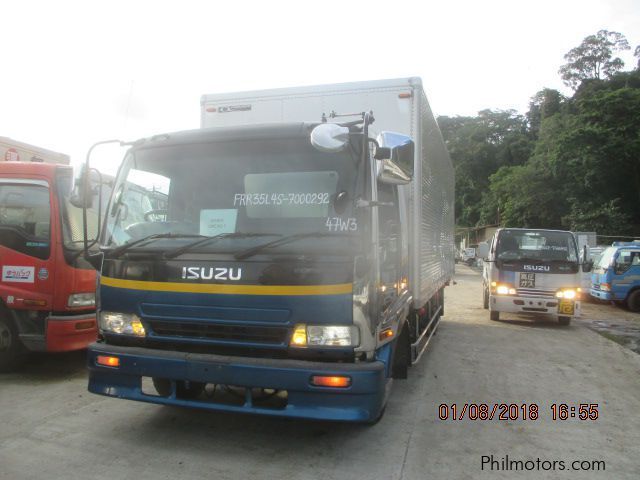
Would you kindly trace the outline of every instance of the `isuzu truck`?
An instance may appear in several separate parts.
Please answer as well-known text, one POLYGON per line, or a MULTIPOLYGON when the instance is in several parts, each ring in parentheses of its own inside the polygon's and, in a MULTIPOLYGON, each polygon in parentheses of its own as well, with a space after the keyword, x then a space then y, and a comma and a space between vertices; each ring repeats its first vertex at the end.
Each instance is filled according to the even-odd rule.
POLYGON ((100 270, 98 293, 100 337, 89 349, 89 390, 96 394, 160 404, 280 416, 371 422, 381 417, 394 378, 406 378, 409 367, 421 358, 444 310, 444 291, 454 269, 454 173, 445 145, 418 78, 401 79, 202 96, 202 129, 153 136, 133 143, 120 167, 100 238, 101 255, 90 259, 100 270), (143 221, 125 225, 131 185, 164 195, 165 207, 146 211, 143 221))
POLYGON ((536 229, 510 228, 497 229, 490 243, 482 243, 479 249, 484 260, 483 269, 483 307, 489 310, 491 320, 499 320, 501 313, 531 314, 557 318, 560 324, 568 325, 573 317, 581 316, 581 283, 582 271, 587 272, 591 268, 586 245, 580 255, 574 234, 568 231, 536 229))
MULTIPOLYGON (((68 156, 4 137, 0 137, 0 267, 2 271, 0 281, 0 371, 7 371, 19 366, 29 351, 58 352, 83 349, 97 338, 94 295, 96 273, 83 256, 82 211, 70 203, 73 173, 68 156)), ((97 218, 93 210, 88 217, 90 231, 96 232, 97 218)))

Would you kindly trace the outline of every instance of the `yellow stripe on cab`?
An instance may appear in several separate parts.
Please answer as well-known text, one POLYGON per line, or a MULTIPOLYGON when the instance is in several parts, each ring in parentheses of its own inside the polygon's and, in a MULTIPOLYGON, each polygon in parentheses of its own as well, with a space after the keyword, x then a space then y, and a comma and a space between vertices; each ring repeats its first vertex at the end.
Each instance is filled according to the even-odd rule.
POLYGON ((254 285, 222 284, 203 284, 168 282, 141 281, 118 279, 102 276, 100 281, 101 285, 118 288, 151 291, 193 293, 249 295, 274 295, 291 296, 351 294, 353 287, 352 283, 320 285, 254 285))

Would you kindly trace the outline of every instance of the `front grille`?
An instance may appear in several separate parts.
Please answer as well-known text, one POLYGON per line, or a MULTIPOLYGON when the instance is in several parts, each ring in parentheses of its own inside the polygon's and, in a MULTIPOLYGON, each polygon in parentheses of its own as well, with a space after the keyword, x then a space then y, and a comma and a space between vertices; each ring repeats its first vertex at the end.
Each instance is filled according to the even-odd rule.
POLYGON ((173 322, 151 321, 149 324, 154 333, 158 336, 185 338, 229 341, 253 343, 277 345, 286 343, 288 338, 288 329, 284 327, 240 326, 234 325, 217 325, 202 323, 183 323, 173 322))
POLYGON ((535 297, 548 298, 555 298, 555 290, 540 289, 536 289, 518 288, 516 293, 520 296, 535 297))

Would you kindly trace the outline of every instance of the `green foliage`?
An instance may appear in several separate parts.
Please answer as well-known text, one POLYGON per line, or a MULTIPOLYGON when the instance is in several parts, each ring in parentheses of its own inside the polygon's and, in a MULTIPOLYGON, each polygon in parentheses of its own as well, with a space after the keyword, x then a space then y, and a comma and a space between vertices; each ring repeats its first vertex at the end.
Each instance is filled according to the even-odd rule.
POLYGON ((594 202, 573 203, 570 213, 563 218, 563 224, 573 231, 595 231, 599 234, 604 235, 624 235, 633 233, 630 221, 630 215, 623 211, 620 205, 620 198, 616 198, 601 204, 594 202))
POLYGON ((559 71, 562 79, 566 85, 575 90, 584 80, 593 79, 599 80, 609 78, 624 67, 624 62, 618 57, 614 57, 615 52, 631 49, 623 34, 601 30, 595 35, 587 36, 578 47, 573 48, 564 57, 568 63, 562 66, 559 71))
POLYGON ((605 79, 583 78, 571 99, 564 97, 555 90, 545 88, 532 97, 526 117, 513 111, 483 110, 475 117, 441 117, 439 121, 456 169, 456 216, 459 227, 498 223, 503 226, 571 229, 613 235, 640 235, 640 69, 616 74, 603 64, 599 68, 605 79))
POLYGON ((529 130, 531 135, 534 139, 538 138, 540 127, 542 120, 550 117, 560 112, 562 106, 566 99, 557 90, 545 88, 531 98, 529 105, 529 110, 526 115, 529 130))
POLYGON ((502 111, 483 110, 475 117, 440 117, 438 121, 456 170, 456 217, 460 225, 475 225, 480 219, 482 198, 489 185, 489 176, 499 168, 506 165, 518 165, 524 163, 530 155, 533 145, 526 132, 526 119, 512 110, 502 111))

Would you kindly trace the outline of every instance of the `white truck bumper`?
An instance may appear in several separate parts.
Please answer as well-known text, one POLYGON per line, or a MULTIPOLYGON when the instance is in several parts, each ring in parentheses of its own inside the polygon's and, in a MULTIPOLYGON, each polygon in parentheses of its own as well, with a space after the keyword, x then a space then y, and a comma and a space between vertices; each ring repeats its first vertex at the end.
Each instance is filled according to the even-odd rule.
POLYGON ((581 301, 573 301, 574 306, 574 310, 573 314, 559 313, 559 305, 560 299, 549 297, 532 297, 509 295, 495 295, 491 294, 489 300, 489 308, 494 311, 510 313, 535 314, 559 316, 568 316, 573 318, 581 316, 581 301))

